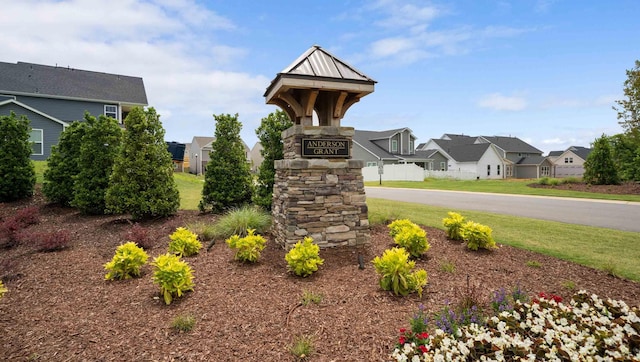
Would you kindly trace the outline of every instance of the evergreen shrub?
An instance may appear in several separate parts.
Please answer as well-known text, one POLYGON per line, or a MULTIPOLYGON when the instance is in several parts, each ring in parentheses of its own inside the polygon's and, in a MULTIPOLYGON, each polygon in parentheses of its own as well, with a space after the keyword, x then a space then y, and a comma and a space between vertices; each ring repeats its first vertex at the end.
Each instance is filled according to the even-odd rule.
POLYGON ((285 260, 287 261, 289 270, 298 276, 305 277, 309 276, 318 270, 318 267, 323 264, 324 260, 319 257, 319 246, 313 243, 313 239, 310 237, 305 237, 303 241, 298 241, 290 251, 285 256, 285 260))
POLYGON ((193 273, 191 268, 186 262, 181 260, 180 257, 173 254, 168 253, 163 255, 158 256, 152 263, 154 267, 154 273, 153 280, 160 288, 160 292, 163 297, 164 301, 167 305, 171 303, 175 297, 181 297, 185 292, 193 290, 193 273))
POLYGON ((105 264, 104 267, 108 272, 105 276, 105 280, 119 279, 128 279, 139 276, 142 266, 146 263, 148 256, 144 250, 136 245, 134 242, 128 242, 117 247, 115 254, 111 261, 105 264))

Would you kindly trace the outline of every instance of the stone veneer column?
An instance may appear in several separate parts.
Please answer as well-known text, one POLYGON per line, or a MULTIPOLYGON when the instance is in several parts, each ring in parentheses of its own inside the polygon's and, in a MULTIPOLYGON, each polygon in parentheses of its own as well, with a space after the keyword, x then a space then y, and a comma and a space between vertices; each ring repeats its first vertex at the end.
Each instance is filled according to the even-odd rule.
POLYGON ((343 158, 328 159, 324 158, 302 158, 301 153, 302 138, 317 139, 327 138, 351 140, 354 133, 353 127, 321 127, 296 125, 283 132, 284 148, 284 160, 275 161, 276 170, 272 209, 276 242, 286 249, 292 248, 295 243, 307 236, 313 237, 315 243, 322 248, 338 246, 354 246, 368 243, 370 235, 367 206, 362 173, 363 161, 343 158))

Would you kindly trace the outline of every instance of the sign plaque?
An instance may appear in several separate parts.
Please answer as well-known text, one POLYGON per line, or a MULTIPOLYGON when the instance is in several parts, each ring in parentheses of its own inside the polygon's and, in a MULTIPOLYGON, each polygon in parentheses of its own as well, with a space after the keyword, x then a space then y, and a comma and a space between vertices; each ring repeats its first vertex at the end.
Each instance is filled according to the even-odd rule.
POLYGON ((351 149, 350 144, 350 140, 344 139, 306 139, 302 139, 302 157, 313 158, 349 158, 351 149))

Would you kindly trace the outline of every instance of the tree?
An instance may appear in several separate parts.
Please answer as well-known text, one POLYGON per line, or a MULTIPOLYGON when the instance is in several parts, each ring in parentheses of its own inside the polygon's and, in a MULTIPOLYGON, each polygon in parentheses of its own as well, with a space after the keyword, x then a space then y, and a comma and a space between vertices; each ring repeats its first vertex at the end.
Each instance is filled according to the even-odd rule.
POLYGON ((624 95, 628 98, 616 101, 616 102, 621 108, 612 107, 617 111, 619 122, 625 131, 627 132, 640 129, 640 61, 636 60, 635 63, 635 68, 626 71, 627 79, 624 83, 624 95))
POLYGON ((256 188, 252 199, 254 203, 268 210, 271 209, 272 202, 273 188, 275 181, 275 174, 274 161, 283 159, 284 155, 283 151, 282 132, 292 126, 293 124, 285 112, 281 110, 277 110, 276 112, 270 113, 267 117, 262 119, 260 127, 255 131, 263 147, 261 153, 263 160, 258 171, 258 178, 256 188))
POLYGON ((640 129, 636 129, 622 134, 618 134, 611 137, 612 153, 614 161, 618 168, 620 177, 622 181, 640 181, 640 129))
POLYGON ((124 122, 125 126, 123 142, 113 168, 108 189, 106 193, 106 206, 108 211, 116 213, 130 213, 133 219, 138 219, 156 217, 164 217, 175 214, 180 204, 179 193, 173 175, 173 164, 164 139, 165 132, 154 108, 150 108, 146 110, 136 106, 128 115, 124 122))
POLYGON ((18 118, 12 111, 9 116, 0 116, 0 202, 13 201, 33 196, 36 180, 35 171, 35 167, 30 157, 33 151, 31 143, 29 140, 31 131, 30 122, 24 115, 18 118))
POLYGON ((589 184, 602 185, 607 185, 618 184, 620 182, 616 166, 613 160, 609 138, 603 134, 600 138, 596 139, 593 144, 593 149, 584 164, 585 171, 583 177, 584 181, 589 184))
POLYGON ((251 200, 252 179, 244 145, 240 137, 241 124, 238 120, 238 115, 220 114, 222 115, 214 115, 216 122, 215 139, 212 143, 212 150, 210 154, 210 160, 206 165, 205 181, 202 193, 202 198, 199 204, 199 209, 204 212, 209 209, 215 212, 219 212, 228 208, 240 206, 251 200))
POLYGON ((78 161, 79 171, 77 178, 74 184, 74 198, 71 205, 77 207, 82 213, 91 214, 104 214, 106 210, 105 203, 105 196, 114 162, 118 153, 122 138, 122 130, 115 119, 100 115, 97 119, 89 114, 85 113, 87 128, 80 147, 80 156, 78 161))
POLYGON ((58 203, 65 206, 70 206, 74 198, 74 184, 80 170, 79 166, 80 152, 83 137, 87 129, 87 124, 84 122, 75 121, 62 132, 58 145, 52 147, 52 152, 47 161, 47 169, 44 173, 44 180, 42 190, 47 199, 51 202, 58 203))

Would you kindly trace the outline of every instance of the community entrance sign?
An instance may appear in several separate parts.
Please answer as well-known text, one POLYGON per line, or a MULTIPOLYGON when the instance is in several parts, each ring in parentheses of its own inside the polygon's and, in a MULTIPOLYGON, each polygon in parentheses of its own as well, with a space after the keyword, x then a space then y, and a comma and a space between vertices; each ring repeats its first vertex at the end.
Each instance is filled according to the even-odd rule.
POLYGON ((287 249, 306 236, 311 236, 320 247, 329 247, 346 245, 353 246, 368 243, 370 235, 366 199, 362 174, 363 161, 351 159, 353 127, 341 127, 340 122, 349 108, 364 96, 374 91, 375 81, 355 69, 318 46, 313 46, 275 77, 265 92, 266 103, 277 105, 288 114, 294 125, 283 132, 284 159, 275 162, 276 171, 273 198, 274 233, 277 242, 287 249), (318 125, 313 125, 314 113, 317 117, 318 125))

